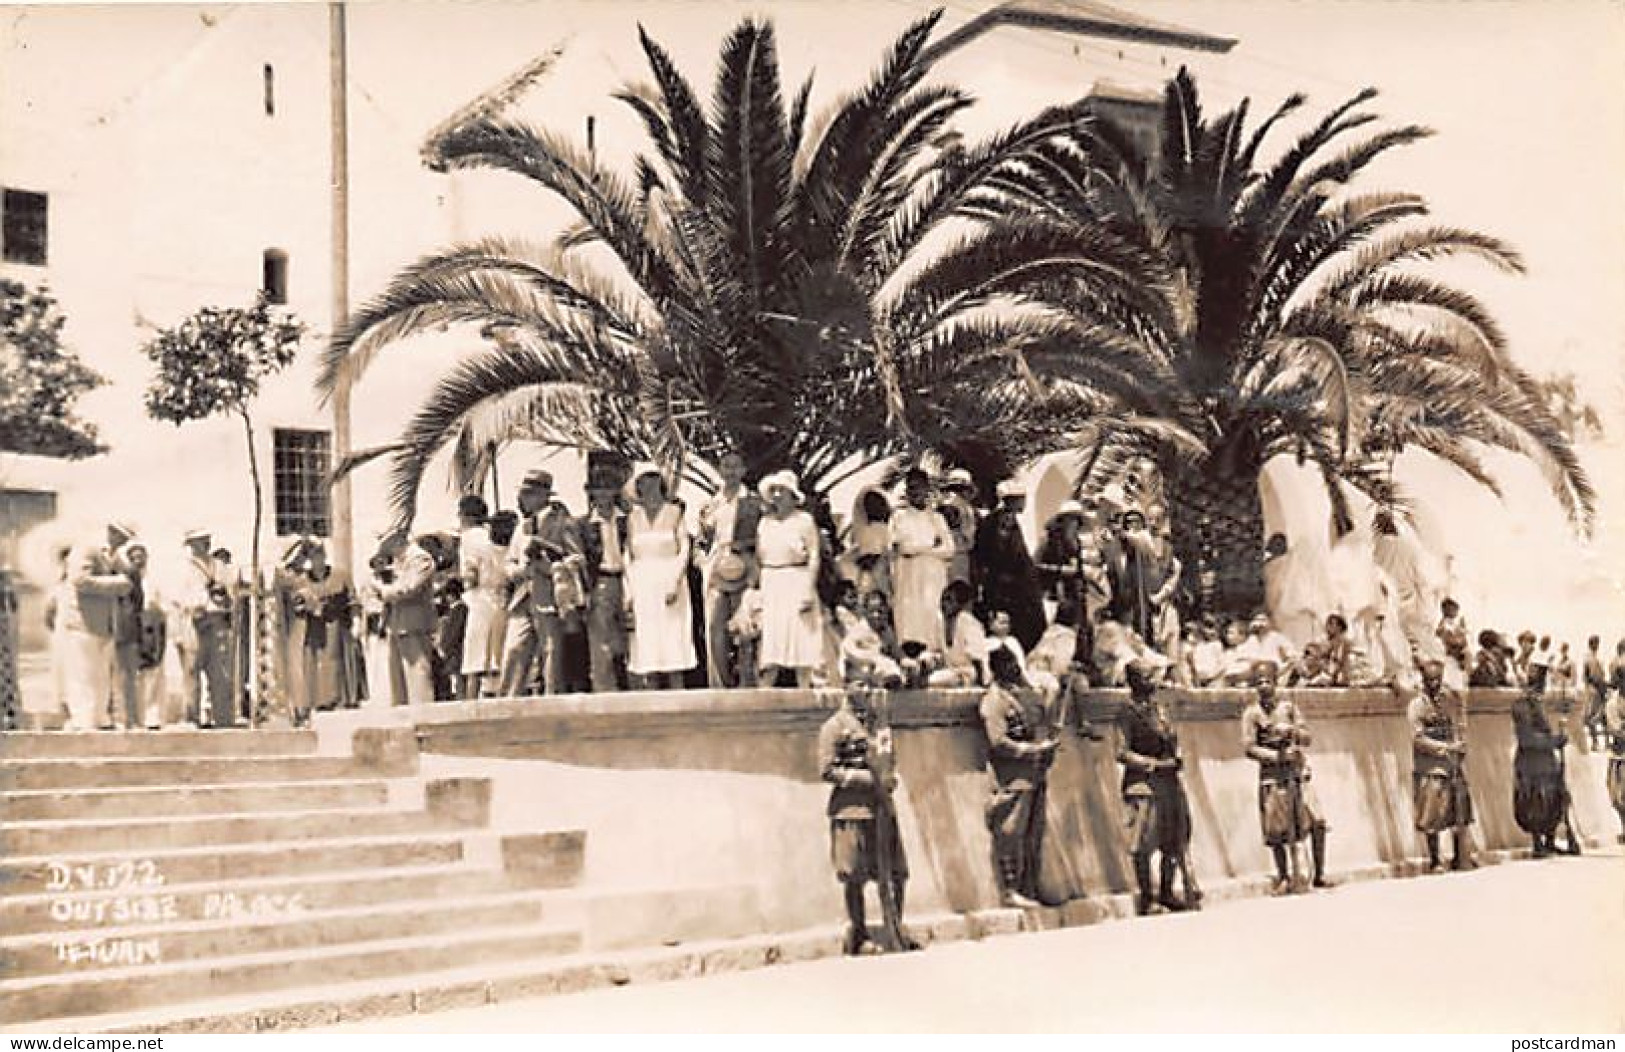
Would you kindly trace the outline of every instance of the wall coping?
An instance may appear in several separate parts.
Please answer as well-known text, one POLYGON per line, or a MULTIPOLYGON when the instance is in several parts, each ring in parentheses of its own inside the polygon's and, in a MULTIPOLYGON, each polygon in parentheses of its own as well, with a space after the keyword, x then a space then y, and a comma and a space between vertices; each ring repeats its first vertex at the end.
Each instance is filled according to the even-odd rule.
MULTIPOLYGON (((391 721, 413 725, 423 741, 453 740, 470 735, 489 735, 493 723, 508 724, 515 740, 536 741, 657 737, 706 729, 769 733, 816 728, 840 705, 840 689, 757 689, 665 691, 560 695, 467 702, 445 702, 390 710, 391 721)), ((1358 689, 1283 689, 1280 695, 1298 704, 1308 720, 1402 716, 1410 696, 1385 687, 1358 689)), ((896 692, 892 696, 891 724, 902 729, 974 725, 982 691, 971 689, 896 692)), ((1173 721, 1185 723, 1236 720, 1252 697, 1246 689, 1198 690, 1166 689, 1160 695, 1173 721)), ((1126 690, 1092 690, 1083 695, 1080 714, 1093 723, 1111 723, 1129 695, 1126 690)), ((1465 691, 1469 716, 1506 716, 1520 692, 1515 689, 1465 691)), ((1573 703, 1569 695, 1548 694, 1548 703, 1555 712, 1566 712, 1573 703)))

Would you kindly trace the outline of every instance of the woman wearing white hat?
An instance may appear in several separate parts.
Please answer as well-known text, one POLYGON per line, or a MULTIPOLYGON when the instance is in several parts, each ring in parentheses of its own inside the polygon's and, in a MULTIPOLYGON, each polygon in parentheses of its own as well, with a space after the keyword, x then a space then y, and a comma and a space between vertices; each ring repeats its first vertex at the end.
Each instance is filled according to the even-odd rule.
POLYGON ((690 593, 687 580, 690 546, 681 506, 669 499, 664 477, 656 466, 644 463, 635 469, 629 482, 635 498, 628 520, 625 579, 634 621, 628 664, 628 671, 647 678, 648 685, 656 689, 682 687, 683 673, 698 663, 692 637, 690 593))
POLYGON ((811 687, 813 670, 824 662, 823 618, 816 590, 821 554, 819 531, 811 515, 801 508, 804 498, 793 471, 778 471, 763 479, 758 490, 769 507, 758 527, 758 555, 761 565, 762 612, 760 649, 758 655, 762 683, 771 687, 779 669, 794 669, 799 687, 811 687))

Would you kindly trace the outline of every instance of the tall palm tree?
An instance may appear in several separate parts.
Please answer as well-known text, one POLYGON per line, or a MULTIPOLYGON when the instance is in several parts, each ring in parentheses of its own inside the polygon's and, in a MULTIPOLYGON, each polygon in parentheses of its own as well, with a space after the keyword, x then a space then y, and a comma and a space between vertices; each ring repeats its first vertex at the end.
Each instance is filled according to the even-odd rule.
MULTIPOLYGON (((654 83, 616 95, 640 117, 650 143, 627 178, 555 134, 476 107, 435 134, 426 151, 437 168, 493 168, 519 174, 568 203, 579 223, 550 245, 505 237, 457 247, 410 266, 331 340, 319 382, 324 393, 355 380, 386 343, 447 324, 480 325, 490 345, 450 369, 408 422, 393 454, 392 501, 408 519, 427 463, 450 444, 465 472, 479 474, 495 445, 517 437, 650 459, 707 490, 723 453, 739 452, 754 471, 790 466, 818 493, 876 461, 934 451, 990 477, 1053 445, 1080 410, 1107 404, 1114 389, 1135 384, 1143 364, 1072 356, 1064 391, 1041 383, 1022 363, 1028 349, 1093 346, 1101 335, 1067 318, 979 288, 989 246, 1032 263, 1059 252, 1070 258, 1099 239, 1059 245, 1000 228, 975 208, 976 188, 1002 165, 1082 128, 1082 105, 1051 109, 973 147, 962 143, 951 125, 973 100, 956 87, 926 84, 925 45, 940 11, 905 30, 867 84, 809 127, 810 80, 785 101, 772 25, 744 20, 721 48, 713 97, 707 108, 661 47, 639 30, 654 83)), ((1132 286, 1139 261, 1125 251, 1099 261, 1089 280, 1101 289, 1132 286)))
MULTIPOLYGON (((1517 451, 1537 463, 1573 520, 1589 529, 1595 496, 1566 436, 1545 405, 1538 383, 1510 358, 1504 333, 1483 302, 1435 276, 1428 264, 1471 256, 1503 272, 1522 272, 1517 253, 1493 236, 1428 222, 1428 205, 1413 193, 1353 193, 1351 185, 1378 157, 1431 134, 1419 126, 1377 127, 1369 89, 1335 107, 1268 164, 1258 159, 1267 135, 1307 100, 1295 94, 1249 130, 1247 102, 1213 119, 1204 118, 1192 76, 1182 69, 1164 90, 1159 147, 1148 157, 1125 128, 1101 119, 1012 160, 978 190, 978 205, 1059 237, 1108 235, 1150 262, 1143 281, 1161 293, 1151 309, 1130 297, 1104 297, 1091 275, 1066 270, 1016 274, 1002 291, 1046 298, 1084 325, 1115 329, 1126 354, 1142 358, 1173 379, 1161 396, 1172 416, 1094 420, 1089 463, 1102 472, 1142 454, 1157 460, 1168 486, 1176 546, 1193 586, 1203 565, 1216 572, 1220 608, 1254 608, 1262 598, 1262 511, 1257 480, 1267 459, 1285 453, 1314 466, 1324 479, 1338 530, 1350 527, 1350 489, 1371 498, 1386 523, 1407 501, 1393 481, 1392 461, 1403 449, 1421 449, 1494 490, 1497 484, 1480 457, 1485 446, 1517 451), (1202 439, 1198 450, 1168 437, 1182 429, 1202 439)), ((1030 356, 1028 365, 1042 375, 1050 362, 1030 356)))

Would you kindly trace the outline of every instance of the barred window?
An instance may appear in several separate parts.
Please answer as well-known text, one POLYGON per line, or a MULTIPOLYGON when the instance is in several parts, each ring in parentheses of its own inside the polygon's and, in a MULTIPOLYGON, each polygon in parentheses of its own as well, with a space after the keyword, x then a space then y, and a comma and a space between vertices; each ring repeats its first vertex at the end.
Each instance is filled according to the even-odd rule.
POLYGON ((0 253, 5 262, 38 266, 47 264, 48 221, 48 198, 46 194, 5 188, 0 204, 3 222, 3 232, 0 236, 3 246, 0 253))
POLYGON ((331 440, 329 431, 313 430, 275 429, 273 436, 273 468, 276 532, 278 536, 302 535, 331 536, 331 518, 328 476, 331 470, 331 440))

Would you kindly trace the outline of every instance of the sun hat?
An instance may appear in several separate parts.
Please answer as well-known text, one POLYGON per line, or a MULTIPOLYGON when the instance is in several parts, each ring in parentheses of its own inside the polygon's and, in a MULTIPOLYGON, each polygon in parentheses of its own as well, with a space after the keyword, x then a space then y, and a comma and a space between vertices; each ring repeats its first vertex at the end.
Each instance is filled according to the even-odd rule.
POLYGON ((795 472, 788 470, 781 470, 768 475, 761 480, 758 489, 760 494, 764 500, 771 500, 771 491, 776 488, 788 489, 795 498, 797 503, 804 503, 805 497, 801 490, 795 472))

